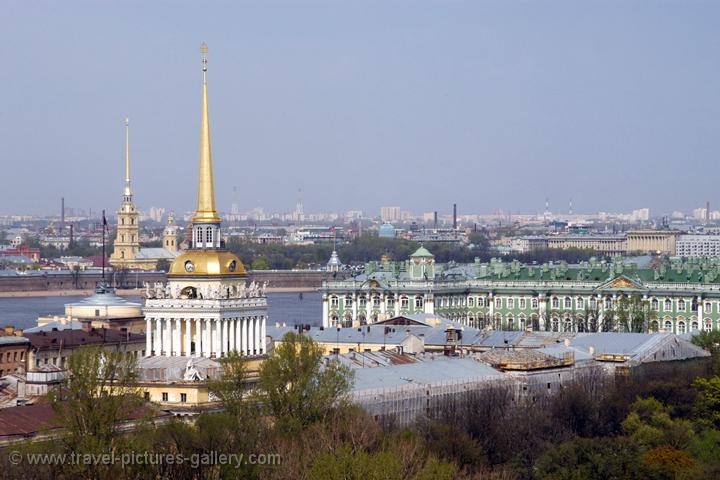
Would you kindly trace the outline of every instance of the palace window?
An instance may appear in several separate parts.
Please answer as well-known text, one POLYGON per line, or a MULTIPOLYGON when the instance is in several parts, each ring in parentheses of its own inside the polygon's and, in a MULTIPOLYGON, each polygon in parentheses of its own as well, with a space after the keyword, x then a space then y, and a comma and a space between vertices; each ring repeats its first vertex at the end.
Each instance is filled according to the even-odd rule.
POLYGON ((658 311, 659 309, 659 303, 657 299, 653 298, 651 301, 651 309, 655 311, 658 311))
POLYGON ((605 309, 612 309, 612 299, 610 298, 606 298, 605 301, 605 309))
POLYGON ((520 300, 519 298, 519 307, 522 311, 523 310, 526 308, 526 300, 525 298, 521 298, 520 300))
POLYGON ((691 324, 691 331, 698 331, 699 329, 699 323, 697 321, 693 321, 691 324))
POLYGON ((407 297, 401 297, 401 308, 406 309, 407 309, 409 305, 409 301, 407 297))
POLYGON ((707 313, 711 313, 712 311, 712 304, 709 302, 705 302, 704 305, 704 312, 707 313))
POLYGON ((671 311, 672 309, 672 303, 670 299, 666 299, 664 302, 664 311, 671 311))
POLYGON ((346 296, 344 300, 344 304, 346 308, 351 308, 352 306, 353 301, 352 296, 348 296, 350 295, 346 296))
POLYGON ((596 309, 597 307, 597 302, 596 298, 592 297, 591 296, 590 303, 590 308, 592 309, 596 309))
POLYGON ((415 299, 415 308, 418 309, 422 309, 423 307, 423 297, 421 296, 416 296, 415 299))
POLYGON ((686 329, 686 325, 684 321, 679 321, 677 327, 677 332, 678 334, 682 334, 685 333, 686 329))
POLYGON ((366 297, 362 296, 361 296, 358 301, 360 307, 365 307, 367 302, 366 297))
POLYGON ((387 305, 389 308, 393 308, 395 303, 394 297, 391 293, 386 299, 387 303, 387 305))
POLYGON ((180 396, 180 402, 182 403, 186 403, 187 401, 187 394, 185 393, 181 393, 180 396))
POLYGON ((163 402, 167 402, 169 398, 169 396, 168 392, 162 392, 162 400, 163 402))
POLYGON ((474 307, 474 299, 473 297, 469 297, 468 300, 468 306, 470 307, 474 307))
POLYGON ((496 297, 495 300, 495 308, 500 309, 502 306, 502 300, 500 297, 496 297))
POLYGON ((212 244, 213 240, 213 238, 212 227, 207 227, 206 232, 206 242, 212 244))
POLYGON ((681 311, 685 311, 686 309, 685 301, 683 299, 679 299, 681 300, 678 300, 678 310, 681 311))
POLYGON ((553 297, 551 303, 553 309, 555 309, 559 308, 559 301, 557 297, 553 297))
POLYGON ((533 309, 537 309, 538 307, 539 302, 537 298, 532 298, 531 303, 531 308, 533 309))
POLYGON ((584 300, 582 297, 578 297, 576 303, 578 309, 584 309, 584 300))
POLYGON ((336 308, 338 307, 339 303, 338 297, 336 296, 331 296, 330 303, 331 303, 331 307, 336 308))
POLYGON ((379 307, 380 305, 380 300, 379 296, 373 296, 372 300, 373 306, 374 307, 379 307))
POLYGON ((478 297, 477 302, 477 306, 480 307, 484 307, 485 305, 484 298, 482 297, 478 297))
POLYGON ((564 308, 567 309, 571 309, 572 307, 572 301, 570 297, 565 297, 564 302, 564 308))
POLYGON ((507 301, 507 308, 510 309, 514 309, 514 299, 512 298, 508 298, 507 301))
POLYGON ((706 320, 704 324, 704 329, 705 331, 709 331, 712 330, 712 324, 710 320, 706 320))
POLYGON ((671 332, 672 330, 672 322, 668 320, 664 322, 664 327, 667 332, 671 332))

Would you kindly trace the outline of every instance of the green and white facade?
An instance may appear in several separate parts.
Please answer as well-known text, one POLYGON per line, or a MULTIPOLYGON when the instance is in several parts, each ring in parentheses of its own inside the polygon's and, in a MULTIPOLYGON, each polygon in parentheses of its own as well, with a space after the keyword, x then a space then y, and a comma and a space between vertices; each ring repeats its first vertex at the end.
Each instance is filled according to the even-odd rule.
POLYGON ((489 263, 436 264, 433 255, 423 246, 405 262, 369 262, 363 273, 345 280, 323 282, 323 326, 352 326, 370 324, 400 315, 430 314, 475 327, 511 330, 601 331, 610 329, 603 320, 603 313, 617 310, 623 299, 640 299, 646 310, 647 330, 680 333, 696 330, 720 329, 720 259, 671 259, 653 267, 638 267, 619 258, 609 263, 592 260, 575 265, 559 264, 528 265, 493 260, 489 263))

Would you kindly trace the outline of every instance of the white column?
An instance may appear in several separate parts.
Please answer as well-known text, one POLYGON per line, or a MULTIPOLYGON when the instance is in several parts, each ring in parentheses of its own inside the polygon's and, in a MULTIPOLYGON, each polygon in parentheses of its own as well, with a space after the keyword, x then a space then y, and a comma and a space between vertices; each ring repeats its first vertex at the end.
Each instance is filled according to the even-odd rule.
POLYGON ((178 356, 182 355, 182 343, 181 341, 182 321, 179 317, 174 320, 173 345, 173 355, 178 356))
POLYGON ((325 328, 329 328, 330 324, 328 308, 328 297, 325 293, 322 298, 322 319, 323 325, 325 328))
MULTIPOLYGON (((703 318, 704 310, 703 299, 699 295, 696 300, 698 305, 697 313, 698 319, 698 326, 699 332, 703 330, 704 323, 703 318)), ((689 327, 688 325, 688 331, 690 331, 692 322, 692 320, 691 319, 689 327)))
POLYGON ((162 351, 162 318, 153 318, 154 328, 154 348, 153 346, 155 356, 160 356, 162 351))
POLYGON ((238 317, 238 318, 235 319, 235 348, 238 352, 242 354, 241 330, 242 326, 242 319, 238 317))
POLYGON ((400 297, 399 292, 395 292, 394 295, 394 317, 398 317, 400 314, 400 297))
POLYGON ((221 337, 222 331, 220 322, 220 318, 215 318, 213 324, 213 336, 212 351, 217 359, 221 356, 221 342, 222 338, 221 337))
POLYGON ((357 303, 358 299, 356 294, 354 293, 353 292, 352 301, 352 317, 351 321, 355 321, 357 317, 357 303))
POLYGON ((201 348, 202 342, 201 334, 202 330, 202 319, 194 319, 195 327, 195 356, 201 356, 202 352, 201 348))
POLYGON ((259 353, 265 354, 266 352, 266 323, 267 319, 264 315, 261 318, 261 352, 259 353))
POLYGON ((221 318, 220 320, 222 328, 222 342, 221 351, 223 356, 226 356, 228 352, 229 332, 229 319, 225 318, 221 318))
POLYGON ((185 321, 184 345, 184 355, 189 356, 191 355, 191 343, 192 339, 191 334, 191 327, 192 323, 190 318, 186 318, 185 321))
POLYGON ((235 320, 234 318, 226 319, 227 323, 228 321, 229 335, 229 351, 233 351, 236 350, 235 341, 235 331, 234 324, 235 320))
POLYGON ((152 323, 150 318, 146 316, 146 349, 145 356, 152 356, 152 323))
POLYGON ((210 357, 211 353, 210 345, 211 335, 210 329, 211 325, 211 319, 205 318, 204 325, 202 335, 202 355, 206 357, 210 357))
POLYGON ((241 317, 241 350, 243 355, 248 355, 248 317, 241 317))
POLYGON ((249 317, 248 340, 249 341, 248 350, 250 355, 254 355, 255 343, 255 317, 249 317))
POLYGON ((261 334, 261 328, 260 324, 261 320, 261 317, 255 317, 255 350, 256 354, 260 354, 261 346, 260 338, 261 334))
POLYGON ((165 319, 165 324, 163 334, 163 346, 162 350, 164 356, 170 356, 171 352, 171 340, 170 335, 171 323, 171 319, 167 318, 169 319, 165 319))

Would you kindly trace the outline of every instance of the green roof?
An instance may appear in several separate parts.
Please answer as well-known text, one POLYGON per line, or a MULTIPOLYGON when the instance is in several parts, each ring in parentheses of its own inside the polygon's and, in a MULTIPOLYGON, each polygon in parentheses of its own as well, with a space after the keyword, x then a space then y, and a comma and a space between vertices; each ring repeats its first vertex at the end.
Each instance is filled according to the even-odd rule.
POLYGON ((419 247, 414 253, 410 255, 411 258, 418 257, 434 257, 434 255, 423 246, 419 247))

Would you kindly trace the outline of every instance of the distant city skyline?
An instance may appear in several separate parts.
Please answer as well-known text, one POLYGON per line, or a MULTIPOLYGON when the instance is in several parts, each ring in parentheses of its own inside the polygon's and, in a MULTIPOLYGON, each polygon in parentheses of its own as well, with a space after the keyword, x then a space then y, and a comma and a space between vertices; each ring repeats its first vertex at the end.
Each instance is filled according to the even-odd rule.
POLYGON ((449 211, 456 202, 461 213, 488 213, 498 209, 513 213, 541 213, 549 196, 552 211, 565 212, 572 197, 574 212, 626 211, 649 206, 653 215, 719 204, 715 184, 720 175, 720 136, 717 132, 720 115, 719 4, 712 2, 409 2, 244 2, 237 4, 205 3, 201 6, 163 2, 66 3, 8 1, 0 34, 2 98, 0 157, 5 174, 0 196, 0 213, 49 214, 58 210, 61 196, 74 207, 115 211, 123 190, 124 117, 130 117, 133 188, 138 205, 190 212, 198 152, 199 43, 206 40, 210 47, 209 83, 218 202, 222 209, 293 211, 301 188, 305 212, 359 209, 369 213, 391 204, 416 212, 449 211))

